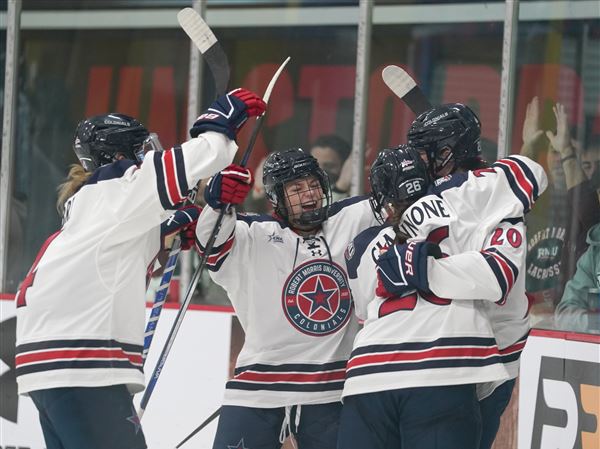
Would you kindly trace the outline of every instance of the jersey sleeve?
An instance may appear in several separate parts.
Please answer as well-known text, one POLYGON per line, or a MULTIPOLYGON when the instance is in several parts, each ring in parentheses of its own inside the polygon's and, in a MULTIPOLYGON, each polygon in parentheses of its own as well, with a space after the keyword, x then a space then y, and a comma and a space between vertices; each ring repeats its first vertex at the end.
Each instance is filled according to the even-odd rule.
POLYGON ((210 177, 230 164, 237 150, 237 144, 225 136, 215 132, 207 132, 167 151, 147 153, 140 167, 133 167, 124 174, 119 198, 114 203, 115 211, 122 222, 135 221, 139 228, 150 228, 161 223, 165 210, 175 209, 185 198, 200 179, 210 177))
MULTIPOLYGON (((238 253, 240 248, 248 239, 248 226, 242 222, 238 222, 234 208, 232 208, 223 215, 219 230, 213 245, 209 250, 207 261, 207 268, 212 272, 218 272, 234 250, 238 253)), ((220 212, 210 207, 205 207, 200 215, 196 228, 196 244, 200 255, 202 258, 205 254, 209 240, 216 225, 220 212)), ((236 254, 231 257, 236 260, 236 254)))
MULTIPOLYGON (((547 177, 542 167, 536 162, 524 156, 514 155, 497 161, 489 168, 482 169, 469 172, 464 182, 457 188, 444 192, 444 183, 439 184, 438 188, 441 195, 452 195, 454 205, 460 205, 463 212, 468 210, 474 220, 483 223, 496 223, 505 218, 520 217, 530 211, 540 194, 544 192, 547 186, 547 177)), ((451 180, 447 185, 452 186, 451 180)))
POLYGON ((503 305, 519 274, 525 265, 526 246, 525 241, 525 228, 522 219, 502 221, 487 237, 483 248, 479 251, 470 251, 438 259, 428 257, 428 274, 429 288, 436 296, 454 300, 487 300, 503 305))

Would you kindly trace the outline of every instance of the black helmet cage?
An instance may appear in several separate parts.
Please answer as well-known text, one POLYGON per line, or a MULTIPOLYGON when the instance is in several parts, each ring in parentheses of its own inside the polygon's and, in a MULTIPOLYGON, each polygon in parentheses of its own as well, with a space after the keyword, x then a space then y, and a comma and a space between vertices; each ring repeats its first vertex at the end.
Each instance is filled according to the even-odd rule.
POLYGON ((429 162, 430 173, 433 176, 454 159, 459 166, 465 160, 481 157, 481 145, 480 141, 481 127, 479 119, 469 107, 459 103, 452 103, 433 108, 419 115, 408 130, 408 144, 415 148, 426 152, 429 162), (443 158, 442 151, 449 148, 449 154, 443 158))
POLYGON ((114 113, 91 117, 79 123, 75 135, 74 150, 84 169, 89 172, 93 171, 99 167, 114 162, 117 153, 121 153, 128 159, 133 160, 139 163, 143 160, 145 145, 150 135, 147 129, 137 120, 123 114, 114 113))
POLYGON ((416 150, 406 145, 402 145, 393 149, 384 149, 378 155, 372 165, 369 177, 371 189, 370 203, 373 213, 382 224, 385 220, 382 212, 385 204, 411 203, 425 195, 430 182, 427 165, 416 150))
POLYGON ((263 182, 266 194, 273 207, 276 214, 289 223, 289 213, 286 206, 285 197, 285 184, 306 177, 313 176, 317 179, 323 192, 323 200, 321 208, 303 213, 298 217, 293 221, 303 226, 317 226, 327 219, 330 206, 332 202, 332 194, 329 179, 326 173, 319 167, 318 162, 314 157, 299 148, 295 148, 271 154, 264 163, 263 170, 263 182))

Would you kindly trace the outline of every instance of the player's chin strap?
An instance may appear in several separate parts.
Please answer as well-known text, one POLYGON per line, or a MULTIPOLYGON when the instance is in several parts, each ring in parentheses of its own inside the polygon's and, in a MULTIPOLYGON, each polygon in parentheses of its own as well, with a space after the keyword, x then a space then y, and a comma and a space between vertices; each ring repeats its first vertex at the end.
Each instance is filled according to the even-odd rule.
MULTIPOLYGON (((292 406, 285 406, 285 415, 279 437, 279 442, 283 444, 287 436, 292 436, 291 419, 291 414, 292 406)), ((301 404, 294 407, 296 407, 295 413, 294 426, 297 434, 300 422, 301 410, 301 404)), ((296 446, 293 438, 290 438, 293 447, 296 449, 296 446)))

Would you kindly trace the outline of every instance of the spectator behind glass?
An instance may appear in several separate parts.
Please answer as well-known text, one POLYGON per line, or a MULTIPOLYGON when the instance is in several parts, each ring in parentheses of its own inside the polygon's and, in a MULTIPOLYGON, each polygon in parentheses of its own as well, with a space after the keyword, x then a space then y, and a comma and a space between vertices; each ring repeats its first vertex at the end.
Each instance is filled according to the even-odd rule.
POLYGON ((321 168, 327 173, 332 189, 333 202, 345 198, 349 195, 352 176, 352 167, 350 155, 351 148, 348 142, 336 135, 324 135, 317 138, 310 147, 309 153, 316 158, 321 168))
POLYGON ((589 232, 587 238, 588 248, 578 261, 576 272, 572 279, 567 282, 563 296, 556 309, 555 318, 558 329, 582 332, 600 333, 600 224, 596 224, 589 232))
POLYGON ((538 312, 550 313, 561 297, 566 281, 574 275, 576 262, 586 248, 585 235, 592 225, 600 221, 600 207, 595 189, 585 175, 578 155, 577 144, 572 141, 568 125, 568 119, 564 106, 558 103, 552 107, 556 123, 556 133, 549 131, 544 132, 540 127, 539 99, 535 96, 527 108, 523 131, 523 146, 520 153, 538 160, 540 152, 547 150, 547 164, 551 182, 548 191, 541 200, 544 206, 536 209, 528 218, 527 290, 532 294, 538 312))

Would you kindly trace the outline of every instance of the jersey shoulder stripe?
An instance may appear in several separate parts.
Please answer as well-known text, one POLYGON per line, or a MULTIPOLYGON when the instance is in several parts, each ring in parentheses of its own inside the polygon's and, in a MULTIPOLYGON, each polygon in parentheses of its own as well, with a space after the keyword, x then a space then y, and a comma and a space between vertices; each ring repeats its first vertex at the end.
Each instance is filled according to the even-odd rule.
POLYGON ((492 167, 501 169, 504 173, 511 189, 515 195, 523 205, 524 213, 528 212, 537 198, 538 187, 535 178, 532 173, 525 164, 521 163, 516 158, 509 158, 498 160, 492 167), (523 167, 527 169, 526 171, 523 167))

